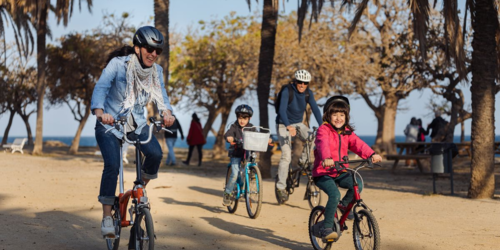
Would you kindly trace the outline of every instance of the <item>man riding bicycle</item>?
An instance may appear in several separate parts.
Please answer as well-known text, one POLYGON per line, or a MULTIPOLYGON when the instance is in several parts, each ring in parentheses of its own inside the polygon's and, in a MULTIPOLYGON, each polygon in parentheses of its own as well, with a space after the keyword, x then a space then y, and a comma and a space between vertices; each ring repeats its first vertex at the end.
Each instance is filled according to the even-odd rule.
MULTIPOLYGON (((158 56, 162 51, 165 41, 163 36, 155 27, 145 26, 138 29, 133 38, 134 47, 125 46, 112 52, 109 56, 106 66, 94 89, 91 102, 91 109, 98 119, 95 129, 96 139, 102 154, 104 165, 98 199, 103 209, 103 220, 101 226, 102 235, 111 238, 115 238, 115 231, 111 214, 112 206, 115 200, 115 194, 120 165, 120 139, 124 137, 121 132, 113 129, 110 134, 105 132, 121 117, 127 117, 126 130, 133 140, 138 137, 142 140, 146 139, 149 135, 144 112, 144 107, 150 102, 154 102, 163 116, 163 123, 167 126, 171 126, 175 120, 169 100, 163 82, 163 68, 155 63, 158 56)), ((141 146, 141 150, 145 157, 142 176, 145 185, 152 179, 157 178, 157 174, 162 157, 162 150, 157 140, 153 138, 150 142, 141 146)))
MULTIPOLYGON (((278 138, 282 153, 278 168, 278 179, 276 185, 279 194, 282 200, 288 200, 288 194, 285 189, 286 187, 286 180, 292 156, 291 143, 291 137, 295 136, 298 132, 303 138, 307 138, 310 131, 308 127, 302 123, 304 113, 306 109, 306 104, 309 103, 319 126, 322 122, 322 115, 315 100, 312 92, 308 87, 311 80, 311 74, 305 70, 299 70, 295 72, 293 83, 283 87, 276 101, 277 109, 277 115, 276 119, 278 138), (299 126, 299 130, 295 129, 299 126)), ((304 152, 299 160, 299 164, 302 164, 307 156, 304 152)))

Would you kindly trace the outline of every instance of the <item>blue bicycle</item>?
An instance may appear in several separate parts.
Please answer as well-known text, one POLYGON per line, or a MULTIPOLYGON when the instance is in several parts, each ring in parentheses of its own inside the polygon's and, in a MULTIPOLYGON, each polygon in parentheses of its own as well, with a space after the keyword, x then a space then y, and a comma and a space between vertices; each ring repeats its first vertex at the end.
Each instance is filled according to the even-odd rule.
MULTIPOLYGON (((231 195, 231 205, 227 206, 227 208, 230 213, 234 213, 238 206, 239 199, 244 196, 246 202, 247 212, 250 218, 254 219, 257 218, 260 212, 262 205, 263 194, 261 174, 256 161, 257 155, 256 151, 260 151, 262 152, 267 150, 267 142, 269 138, 269 133, 262 133, 246 131, 244 130, 248 128, 244 128, 243 135, 244 133, 244 142, 240 141, 233 143, 236 147, 245 149, 244 157, 242 159, 240 166, 238 177, 231 195)), ((232 170, 231 169, 231 165, 229 163, 224 186, 225 187, 230 178, 232 170)), ((261 127, 261 129, 269 130, 261 127)))

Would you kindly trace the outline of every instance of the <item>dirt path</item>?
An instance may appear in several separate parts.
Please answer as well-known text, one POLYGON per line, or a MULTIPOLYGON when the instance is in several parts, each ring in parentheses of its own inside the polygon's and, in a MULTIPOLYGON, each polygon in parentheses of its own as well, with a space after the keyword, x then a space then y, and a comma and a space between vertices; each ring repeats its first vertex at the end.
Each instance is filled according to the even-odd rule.
MULTIPOLYGON (((148 195, 151 201, 158 249, 311 249, 307 231, 307 220, 310 212, 307 202, 302 200, 304 189, 302 185, 291 197, 287 205, 277 206, 274 197, 274 180, 264 180, 264 204, 259 218, 255 220, 248 217, 243 203, 233 215, 221 206, 223 179, 225 169, 224 163, 210 162, 199 168, 195 166, 161 168, 160 177, 148 186, 148 195)), ((49 157, 36 157, 28 155, 0 153, 0 168, 3 179, 0 183, 0 218, 4 226, 0 230, 0 249, 106 249, 100 234, 101 207, 97 200, 102 164, 99 156, 83 155, 76 157, 55 154, 49 157)), ((380 170, 363 171, 366 186, 363 196, 364 201, 372 208, 380 226, 383 249, 497 249, 500 245, 500 199, 486 200, 470 200, 464 198, 467 187, 467 178, 465 174, 457 174, 455 184, 456 196, 449 196, 449 179, 438 180, 438 190, 446 195, 432 195, 432 179, 430 175, 421 175, 412 170, 402 170, 402 174, 393 175, 385 168, 380 170)), ((334 249, 354 249, 352 235, 349 231, 334 245, 334 249)), ((126 188, 130 186, 135 173, 132 165, 128 165, 125 172, 126 188)), ((120 249, 126 249, 129 229, 124 227, 120 249)), ((500 181, 497 173, 497 187, 500 181)), ((495 197, 500 196, 498 188, 495 197)))

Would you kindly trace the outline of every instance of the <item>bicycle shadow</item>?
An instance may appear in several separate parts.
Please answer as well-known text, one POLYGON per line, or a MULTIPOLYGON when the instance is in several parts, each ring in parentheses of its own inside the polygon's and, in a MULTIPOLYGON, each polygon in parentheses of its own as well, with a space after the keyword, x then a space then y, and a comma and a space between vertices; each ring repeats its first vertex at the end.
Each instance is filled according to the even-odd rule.
POLYGON ((225 221, 219 218, 200 217, 200 219, 204 219, 211 225, 227 232, 234 235, 242 235, 260 240, 265 241, 269 243, 289 249, 309 249, 310 245, 279 236, 274 235, 274 231, 269 229, 252 227, 247 226, 225 221))
MULTIPOLYGON (((213 213, 228 213, 227 209, 225 207, 219 206, 213 206, 215 207, 205 205, 205 204, 198 202, 186 202, 178 201, 172 198, 166 197, 159 197, 167 204, 174 205, 189 206, 198 207, 206 210, 213 213)), ((238 214, 233 214, 236 216, 245 217, 247 217, 242 215, 238 214)))
POLYGON ((197 186, 189 186, 188 188, 195 191, 206 194, 211 195, 222 198, 223 194, 223 190, 218 190, 210 188, 208 188, 197 186))

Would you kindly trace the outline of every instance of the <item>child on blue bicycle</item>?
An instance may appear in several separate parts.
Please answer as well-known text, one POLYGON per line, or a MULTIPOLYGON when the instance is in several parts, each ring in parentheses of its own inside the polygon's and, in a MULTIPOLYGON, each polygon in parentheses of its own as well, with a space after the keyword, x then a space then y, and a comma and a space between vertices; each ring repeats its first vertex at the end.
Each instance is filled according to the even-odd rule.
MULTIPOLYGON (((243 127, 254 127, 249 121, 253 114, 253 110, 249 105, 242 104, 237 107, 235 111, 237 117, 237 121, 235 121, 224 135, 224 137, 231 145, 229 149, 228 156, 230 157, 231 169, 231 174, 224 191, 223 200, 223 206, 230 206, 231 204, 232 192, 238 176, 240 164, 244 155, 245 151, 242 146, 243 138, 243 127)), ((256 128, 252 128, 250 129, 246 129, 246 131, 256 131, 256 128)), ((269 143, 271 143, 272 139, 269 139, 269 143)))
MULTIPOLYGON (((334 168, 328 168, 334 165, 334 161, 342 161, 342 157, 348 156, 348 150, 352 151, 364 159, 371 157, 374 164, 381 161, 382 157, 376 153, 354 133, 354 128, 349 124, 350 116, 349 117, 350 107, 349 100, 343 96, 333 96, 325 103, 323 114, 323 124, 318 128, 317 135, 315 142, 316 148, 314 151, 315 157, 314 168, 312 172, 315 184, 328 195, 328 201, 326 205, 324 216, 324 227, 321 231, 321 235, 323 239, 335 239, 339 236, 333 230, 334 217, 340 198, 340 194, 337 185, 348 190, 340 202, 346 207, 352 199, 354 194, 352 178, 346 178, 351 174, 346 171, 339 172, 334 168)), ((359 189, 360 193, 362 189, 360 185, 359 189)))

